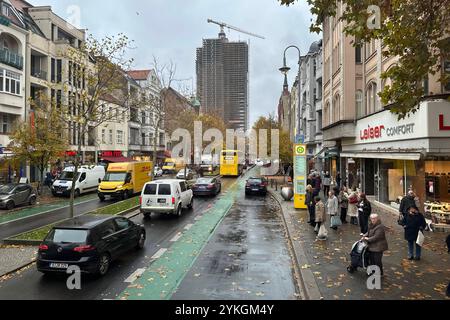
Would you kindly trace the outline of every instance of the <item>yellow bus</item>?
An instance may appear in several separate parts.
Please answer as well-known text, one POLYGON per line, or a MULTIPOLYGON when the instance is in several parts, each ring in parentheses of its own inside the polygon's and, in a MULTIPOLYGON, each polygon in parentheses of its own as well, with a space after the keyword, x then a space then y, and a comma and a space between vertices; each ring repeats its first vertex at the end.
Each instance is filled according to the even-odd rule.
POLYGON ((239 177, 243 172, 243 168, 244 166, 242 162, 244 156, 242 152, 235 150, 222 150, 220 158, 220 175, 222 176, 239 177))

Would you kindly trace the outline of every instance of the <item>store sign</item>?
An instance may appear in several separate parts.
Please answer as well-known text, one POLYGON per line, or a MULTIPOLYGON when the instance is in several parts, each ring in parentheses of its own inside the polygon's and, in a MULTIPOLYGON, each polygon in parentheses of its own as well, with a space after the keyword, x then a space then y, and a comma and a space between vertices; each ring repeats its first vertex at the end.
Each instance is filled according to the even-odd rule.
POLYGON ((102 151, 101 153, 101 157, 122 157, 122 151, 102 151))
POLYGON ((76 151, 66 151, 65 154, 66 156, 70 157, 74 157, 78 154, 77 153, 76 151))
POLYGON ((445 119, 444 114, 440 114, 439 117, 439 130, 442 131, 450 131, 450 125, 445 125, 445 119))
POLYGON ((450 137, 450 102, 443 100, 429 101, 423 102, 418 110, 414 113, 412 113, 404 119, 398 120, 397 115, 392 113, 388 110, 373 115, 362 119, 358 121, 356 126, 357 134, 355 142, 361 144, 408 140, 415 139, 424 139, 430 137, 450 137))

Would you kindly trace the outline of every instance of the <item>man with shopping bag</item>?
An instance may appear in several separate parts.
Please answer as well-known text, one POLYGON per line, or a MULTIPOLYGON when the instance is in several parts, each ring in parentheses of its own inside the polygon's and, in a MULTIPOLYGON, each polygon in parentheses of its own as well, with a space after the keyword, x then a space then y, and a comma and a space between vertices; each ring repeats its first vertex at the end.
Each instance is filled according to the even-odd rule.
POLYGON ((424 240, 423 232, 426 227, 426 222, 424 216, 421 214, 416 206, 409 207, 408 214, 404 216, 403 222, 405 233, 405 239, 408 243, 408 259, 417 261, 421 260, 421 251, 424 240), (414 254, 414 246, 415 248, 415 257, 414 254))

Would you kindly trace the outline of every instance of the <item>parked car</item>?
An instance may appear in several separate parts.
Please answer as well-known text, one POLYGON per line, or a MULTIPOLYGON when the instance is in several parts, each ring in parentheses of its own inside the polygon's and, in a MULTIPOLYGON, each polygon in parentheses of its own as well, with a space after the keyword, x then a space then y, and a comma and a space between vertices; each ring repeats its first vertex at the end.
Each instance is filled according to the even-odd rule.
POLYGON ((265 196, 267 194, 267 190, 268 182, 265 178, 257 177, 252 177, 247 180, 245 190, 246 195, 255 194, 261 194, 265 196))
POLYGON ((219 194, 221 191, 221 182, 219 178, 215 177, 202 177, 204 178, 199 178, 192 187, 193 195, 196 196, 207 195, 211 195, 213 196, 219 194))
POLYGON ((163 170, 159 167, 155 167, 154 170, 154 176, 157 177, 161 177, 163 174, 163 170))
POLYGON ((10 210, 18 206, 26 204, 31 205, 35 205, 37 200, 37 196, 31 185, 27 184, 7 184, 0 186, 0 208, 10 210))
POLYGON ((194 175, 194 172, 190 169, 181 169, 177 174, 176 177, 178 179, 188 180, 192 180, 194 175), (186 178, 185 175, 185 170, 186 170, 186 178))
POLYGON ((193 209, 193 192, 187 185, 186 181, 183 181, 172 179, 160 180, 147 183, 144 187, 140 199, 140 210, 146 218, 150 218, 152 213, 159 213, 176 215, 177 217, 181 216, 183 208, 193 209))
POLYGON ((142 225, 136 224, 130 220, 123 217, 117 217, 94 215, 84 215, 66 221, 52 228, 39 247, 37 259, 37 270, 43 273, 65 272, 69 267, 74 265, 79 267, 83 273, 96 274, 102 276, 108 272, 111 262, 133 248, 140 249, 144 247, 146 236, 145 228, 142 225))
MULTIPOLYGON (((85 193, 96 191, 98 187, 103 179, 105 175, 105 168, 102 166, 83 166, 78 169, 77 178, 75 184, 75 198, 85 193)), ((75 167, 69 167, 65 169, 57 180, 55 180, 51 188, 53 196, 69 196, 72 188, 72 182, 74 175, 75 167)))

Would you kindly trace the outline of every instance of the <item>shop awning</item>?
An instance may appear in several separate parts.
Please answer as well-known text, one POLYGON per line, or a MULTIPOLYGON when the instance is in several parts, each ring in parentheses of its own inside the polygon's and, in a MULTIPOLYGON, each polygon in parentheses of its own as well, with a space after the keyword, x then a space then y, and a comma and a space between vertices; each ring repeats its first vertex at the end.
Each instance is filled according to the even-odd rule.
POLYGON ((419 153, 369 153, 371 152, 363 153, 345 153, 345 152, 340 154, 341 157, 346 158, 358 158, 379 159, 384 159, 405 160, 420 160, 421 158, 421 154, 419 153))
POLYGON ((131 158, 123 157, 102 157, 101 159, 108 162, 113 163, 133 162, 135 161, 131 158))
POLYGON ((324 153, 328 150, 328 147, 324 147, 323 149, 322 147, 322 150, 316 154, 313 158, 313 159, 317 159, 318 158, 324 153))

